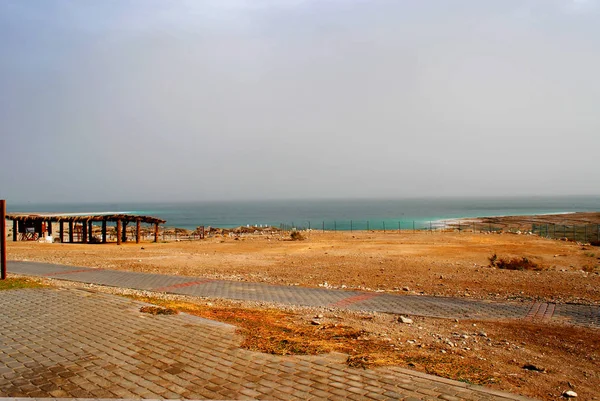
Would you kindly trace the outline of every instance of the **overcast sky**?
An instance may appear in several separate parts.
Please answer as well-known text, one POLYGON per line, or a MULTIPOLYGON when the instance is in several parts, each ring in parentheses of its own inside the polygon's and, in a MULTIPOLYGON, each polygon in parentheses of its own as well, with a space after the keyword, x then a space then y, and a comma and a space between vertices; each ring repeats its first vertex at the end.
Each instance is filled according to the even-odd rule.
POLYGON ((466 196, 600 193, 600 4, 594 0, 485 1, 273 0, 0 0, 0 197, 15 201, 140 201, 286 198, 466 196))

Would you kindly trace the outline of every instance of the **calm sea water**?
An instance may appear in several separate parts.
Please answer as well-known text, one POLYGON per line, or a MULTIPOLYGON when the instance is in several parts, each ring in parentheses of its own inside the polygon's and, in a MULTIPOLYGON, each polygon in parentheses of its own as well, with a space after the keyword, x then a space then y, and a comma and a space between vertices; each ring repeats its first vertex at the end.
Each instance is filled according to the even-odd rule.
POLYGON ((82 213, 107 212, 125 212, 155 216, 167 220, 166 226, 192 229, 200 225, 219 227, 234 227, 242 225, 268 225, 279 226, 283 224, 299 227, 304 227, 348 230, 351 226, 355 229, 381 229, 385 226, 390 229, 397 229, 399 223, 404 229, 412 228, 413 220, 417 228, 428 227, 430 223, 442 220, 469 217, 563 213, 582 211, 600 211, 600 196, 564 196, 560 197, 468 198, 379 199, 331 200, 290 200, 162 203, 114 203, 46 204, 7 204, 7 212, 78 212, 82 213))

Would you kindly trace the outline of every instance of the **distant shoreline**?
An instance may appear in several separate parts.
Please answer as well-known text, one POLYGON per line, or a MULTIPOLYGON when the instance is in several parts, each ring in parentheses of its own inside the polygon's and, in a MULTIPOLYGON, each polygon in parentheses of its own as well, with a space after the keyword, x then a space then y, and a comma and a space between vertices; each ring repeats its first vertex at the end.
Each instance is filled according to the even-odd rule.
POLYGON ((242 226, 262 226, 307 228, 336 231, 385 230, 412 229, 414 220, 415 229, 429 229, 430 225, 437 228, 454 223, 485 219, 509 218, 508 216, 551 216, 563 215, 570 219, 579 212, 600 211, 600 197, 587 197, 570 196, 564 197, 460 198, 382 199, 311 200, 257 201, 202 202, 186 203, 179 202, 163 203, 152 202, 128 203, 100 203, 23 204, 11 203, 7 205, 8 212, 55 214, 87 214, 111 211, 152 216, 167 221, 165 226, 193 230, 200 226, 225 228, 229 229, 242 226))
POLYGON ((575 212, 549 213, 525 215, 489 216, 445 220, 447 228, 457 228, 464 223, 465 225, 474 224, 483 224, 502 225, 518 227, 522 227, 534 224, 563 225, 569 226, 576 225, 600 225, 600 212, 595 212, 575 212))

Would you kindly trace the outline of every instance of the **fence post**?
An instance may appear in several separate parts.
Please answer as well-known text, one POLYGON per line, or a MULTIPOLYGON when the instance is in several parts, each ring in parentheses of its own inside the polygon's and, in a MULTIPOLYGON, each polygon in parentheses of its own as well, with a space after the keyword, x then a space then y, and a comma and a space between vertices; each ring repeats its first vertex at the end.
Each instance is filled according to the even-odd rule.
POLYGON ((353 231, 353 222, 351 219, 350 222, 351 234, 353 231))
POLYGON ((0 279, 5 281, 6 277, 6 259, 7 261, 6 252, 6 200, 0 200, 0 218, 1 222, 0 231, 0 279))
POLYGON ((401 229, 401 223, 399 220, 398 225, 398 232, 400 235, 401 229))
POLYGON ((458 223, 458 229, 460 235, 461 232, 461 226, 460 219, 458 223))
POLYGON ((337 224, 335 220, 334 221, 334 232, 338 231, 337 230, 337 224))
POLYGON ((415 233, 415 222, 413 219, 413 233, 415 233))
POLYGON ((587 224, 585 224, 584 227, 584 243, 587 243, 587 224))
POLYGON ((367 219, 367 231, 370 231, 369 225, 369 221, 367 219))
POLYGON ((385 221, 383 221, 382 224, 383 226, 383 230, 385 234, 386 232, 385 221))

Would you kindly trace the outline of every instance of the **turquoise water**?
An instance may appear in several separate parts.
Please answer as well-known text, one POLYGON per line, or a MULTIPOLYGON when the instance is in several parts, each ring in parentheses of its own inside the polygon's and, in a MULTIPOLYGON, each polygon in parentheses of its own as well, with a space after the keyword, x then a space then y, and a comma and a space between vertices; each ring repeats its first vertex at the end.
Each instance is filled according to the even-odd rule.
POLYGON ((600 196, 567 196, 561 197, 463 198, 383 199, 323 200, 290 200, 158 203, 116 203, 42 204, 38 203, 16 204, 7 204, 7 212, 78 212, 82 213, 117 212, 128 212, 154 216, 167 220, 166 226, 192 229, 200 225, 218 227, 234 227, 242 225, 268 225, 279 226, 283 224, 303 228, 348 230, 352 229, 383 229, 398 229, 399 222, 402 229, 412 229, 414 220, 416 228, 424 228, 440 220, 470 217, 564 213, 580 211, 600 211, 600 196))

